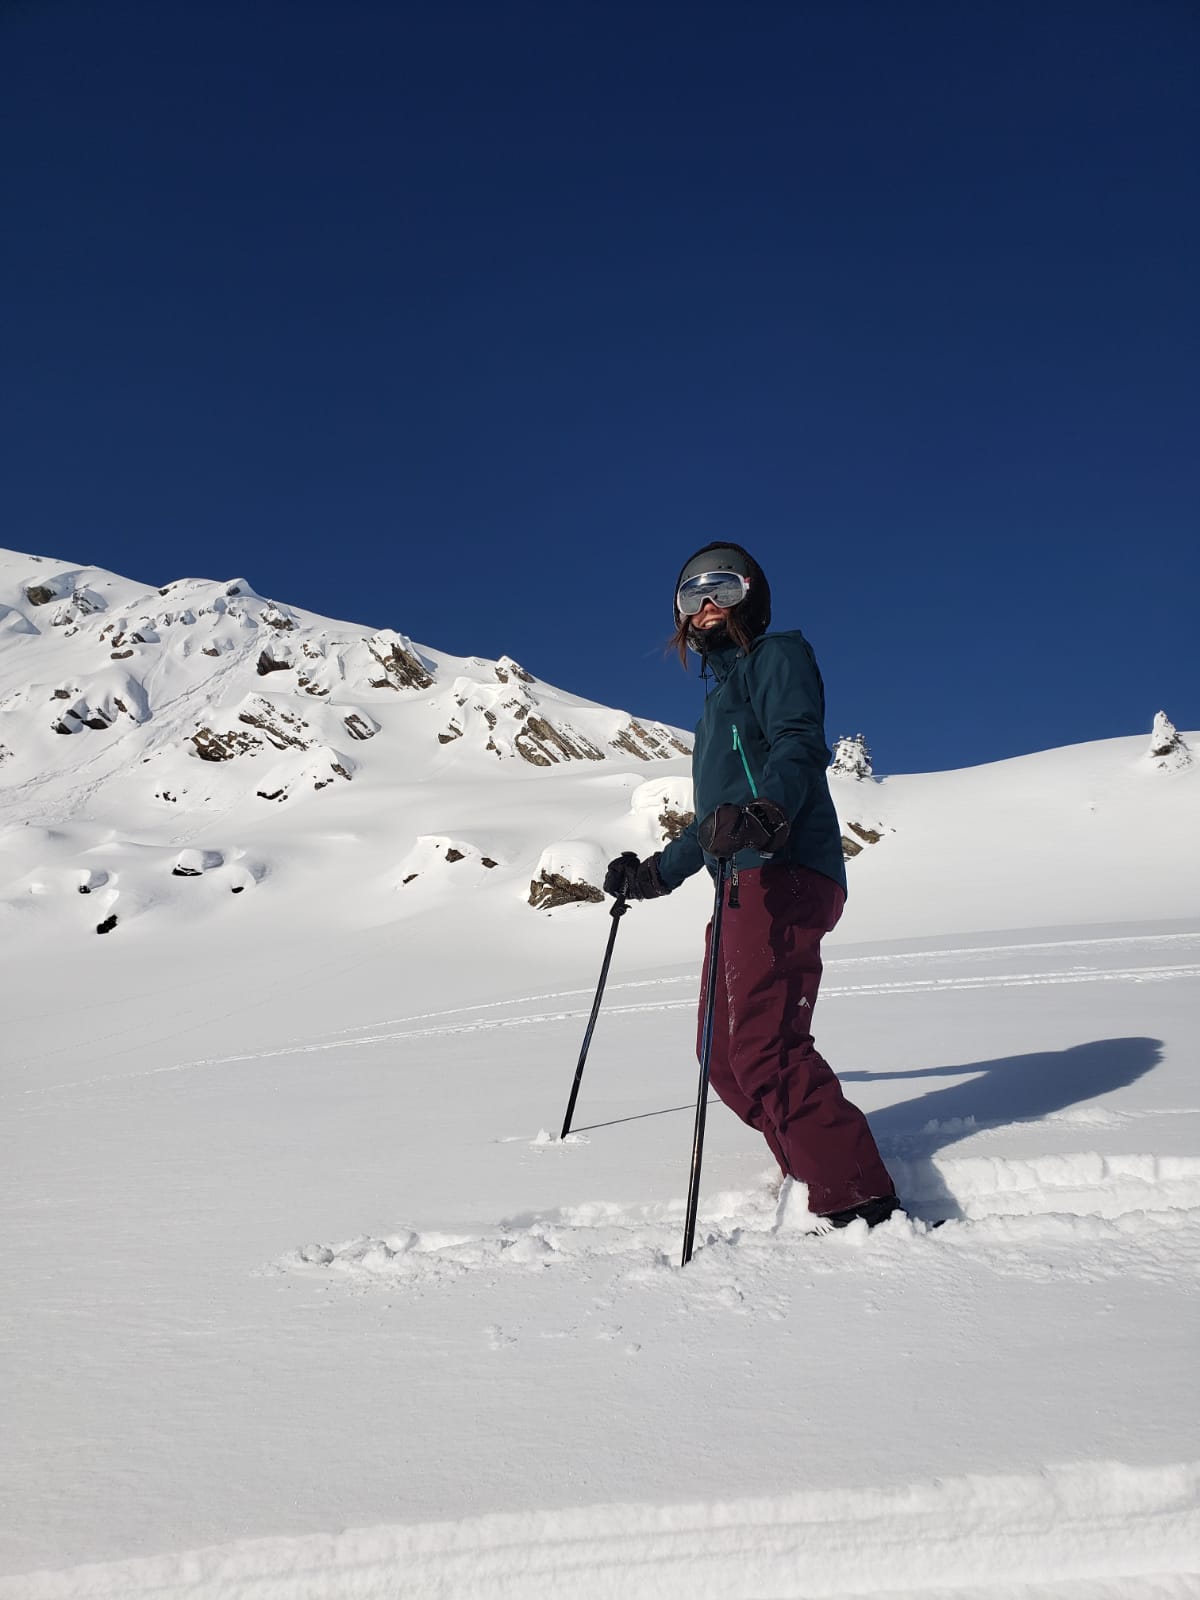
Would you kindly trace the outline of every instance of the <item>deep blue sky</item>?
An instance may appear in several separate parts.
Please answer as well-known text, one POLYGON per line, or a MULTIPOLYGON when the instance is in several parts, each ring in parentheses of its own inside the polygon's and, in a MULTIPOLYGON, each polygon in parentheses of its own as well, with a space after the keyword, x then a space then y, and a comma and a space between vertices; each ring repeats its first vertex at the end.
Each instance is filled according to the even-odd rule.
POLYGON ((677 566, 709 538, 731 536, 753 548, 773 581, 776 624, 804 628, 828 682, 829 732, 866 731, 880 770, 923 770, 1146 729, 1161 705, 1182 726, 1198 726, 1200 11, 1192 0, 903 0, 712 4, 687 0, 375 0, 0 0, 2 389, 0 543, 162 582, 181 575, 246 576, 260 592, 464 654, 512 654, 539 675, 581 693, 690 727, 701 692, 662 652, 677 566))

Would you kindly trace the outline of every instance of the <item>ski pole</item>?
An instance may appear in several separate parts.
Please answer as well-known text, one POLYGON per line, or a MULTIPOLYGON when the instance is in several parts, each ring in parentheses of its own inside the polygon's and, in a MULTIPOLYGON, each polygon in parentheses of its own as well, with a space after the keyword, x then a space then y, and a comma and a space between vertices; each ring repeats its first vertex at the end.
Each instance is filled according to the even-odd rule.
POLYGON ((686 1266, 692 1258, 697 1216, 713 1032, 719 949, 724 903, 724 889, 729 861, 721 859, 718 864, 715 900, 709 945, 708 969, 701 1039, 700 1070, 692 1158, 681 1266, 686 1266))
POLYGON ((600 1008, 614 947, 620 918, 629 910, 623 895, 617 895, 609 914, 613 920, 594 1001, 581 1049, 560 1137, 564 1140, 569 1133, 586 1060, 600 1008))

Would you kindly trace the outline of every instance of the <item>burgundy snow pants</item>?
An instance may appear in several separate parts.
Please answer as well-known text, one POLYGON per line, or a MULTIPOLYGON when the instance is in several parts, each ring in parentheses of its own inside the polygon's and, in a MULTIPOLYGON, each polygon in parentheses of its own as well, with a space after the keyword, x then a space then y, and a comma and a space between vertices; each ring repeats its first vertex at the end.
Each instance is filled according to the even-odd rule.
MULTIPOLYGON (((739 874, 739 906, 725 906, 722 923, 711 1057, 711 1084, 724 1104, 765 1137, 783 1172, 808 1185, 810 1211, 825 1215, 895 1191, 863 1114, 844 1097, 839 1081, 816 1049, 810 1027, 822 970, 820 940, 840 919, 846 896, 832 879, 797 864, 769 863, 739 874)), ((701 1034, 711 945, 711 923, 707 932, 699 1025, 701 1034)))

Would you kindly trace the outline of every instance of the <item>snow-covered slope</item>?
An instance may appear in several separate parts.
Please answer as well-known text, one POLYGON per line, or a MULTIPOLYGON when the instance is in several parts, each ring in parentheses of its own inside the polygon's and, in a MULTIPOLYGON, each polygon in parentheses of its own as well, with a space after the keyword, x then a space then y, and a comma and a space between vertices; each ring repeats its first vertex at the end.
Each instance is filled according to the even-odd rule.
POLYGON ((876 779, 856 758, 831 779, 850 856, 850 905, 829 947, 817 1039, 869 1116, 911 1211, 882 1228, 813 1239, 792 1191, 777 1208, 762 1142, 715 1104, 709 1117, 696 1259, 676 1266, 695 1100, 695 986, 710 885, 704 877, 624 918, 570 1141, 555 1139, 611 922, 589 894, 613 851, 656 848, 691 805, 682 736, 528 679, 513 662, 465 661, 257 598, 245 584, 184 582, 149 592, 110 574, 9 554, 0 564, 0 943, 7 988, 0 1073, 0 1598, 247 1600, 402 1596, 433 1600, 753 1600, 787 1596, 1063 1600, 1175 1600, 1200 1594, 1196 1350, 1200 1342, 1200 769, 1161 722, 1146 733, 951 773, 876 779))
MULTIPOLYGON (((539 682, 514 661, 452 658, 390 631, 371 634, 258 597, 243 579, 219 583, 187 578, 149 591, 110 573, 7 552, 0 556, 0 820, 9 857, 0 896, 8 911, 25 911, 23 934, 64 913, 60 900, 78 891, 97 894, 67 925, 88 928, 158 910, 158 929, 212 907, 215 889, 240 893, 316 850, 332 829, 356 828, 379 845, 361 885, 403 885, 465 861, 446 884, 476 883, 480 867, 529 898, 530 883, 545 871, 598 870, 599 845, 556 843, 543 807, 527 836, 513 834, 491 797, 516 785, 518 812, 529 804, 528 775, 565 768, 636 773, 687 754, 688 746, 675 731, 581 699, 539 682), (208 900, 170 883, 172 876, 210 878, 208 900)), ((657 817, 680 787, 659 781, 643 792, 616 779, 626 800, 620 811, 646 820, 625 833, 648 846, 661 839, 657 817)))

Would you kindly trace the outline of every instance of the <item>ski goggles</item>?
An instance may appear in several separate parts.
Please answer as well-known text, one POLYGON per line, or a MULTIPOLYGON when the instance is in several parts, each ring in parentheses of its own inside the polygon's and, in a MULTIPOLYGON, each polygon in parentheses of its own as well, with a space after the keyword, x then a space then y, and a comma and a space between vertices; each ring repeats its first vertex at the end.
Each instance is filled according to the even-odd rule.
POLYGON ((697 615, 708 600, 725 611, 737 605, 748 595, 750 584, 744 576, 735 572, 705 572, 685 579, 678 588, 676 599, 677 609, 682 616, 688 617, 697 615))

